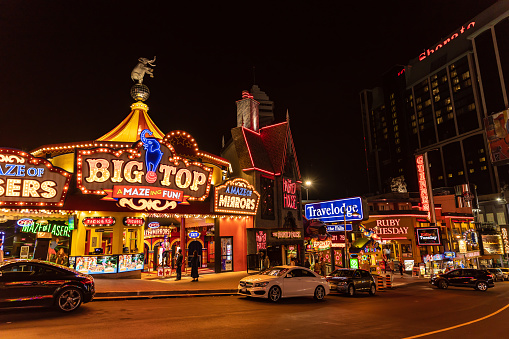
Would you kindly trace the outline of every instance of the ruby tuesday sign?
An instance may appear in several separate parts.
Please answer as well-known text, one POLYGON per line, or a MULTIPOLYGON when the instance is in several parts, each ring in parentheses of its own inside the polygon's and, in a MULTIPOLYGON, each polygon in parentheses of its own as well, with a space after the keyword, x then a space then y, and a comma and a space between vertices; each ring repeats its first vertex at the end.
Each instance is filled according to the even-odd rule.
POLYGON ((376 221, 375 233, 382 237, 386 235, 407 235, 409 227, 401 225, 400 224, 401 219, 380 219, 376 221))
POLYGON ((78 186, 84 194, 90 194, 105 195, 102 200, 115 200, 120 207, 128 207, 135 210, 153 210, 160 211, 175 208, 177 204, 189 200, 203 200, 209 195, 212 169, 198 162, 192 162, 174 155, 175 151, 170 144, 148 136, 152 134, 149 130, 143 130, 140 135, 141 140, 136 144, 134 149, 123 149, 118 151, 106 148, 100 148, 92 150, 79 150, 77 157, 77 180, 78 186))

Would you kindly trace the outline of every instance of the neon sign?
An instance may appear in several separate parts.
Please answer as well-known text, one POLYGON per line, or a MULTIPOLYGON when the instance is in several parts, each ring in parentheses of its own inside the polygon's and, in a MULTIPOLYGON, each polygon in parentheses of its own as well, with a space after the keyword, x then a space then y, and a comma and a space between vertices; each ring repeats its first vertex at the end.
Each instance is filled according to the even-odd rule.
POLYGON ((85 217, 82 222, 84 226, 112 226, 114 225, 116 221, 114 217, 85 217))
POLYGON ((505 252, 507 254, 509 254, 509 239, 507 229, 505 227, 501 227, 501 230, 502 236, 505 252))
POLYGON ((272 232, 272 237, 279 239, 297 239, 301 238, 301 231, 275 231, 277 232, 272 232))
POLYGON ((0 148, 0 204, 28 205, 47 206, 62 206, 68 189, 71 174, 59 168, 53 166, 50 162, 45 159, 34 157, 22 151, 8 148, 0 148))
MULTIPOLYGON (((32 223, 27 223, 22 227, 21 232, 28 233, 50 233, 55 236, 71 237, 71 231, 67 225, 62 225, 51 223, 34 223, 32 219, 32 223)), ((28 220, 26 219, 20 219, 23 220, 28 220)))
POLYGON ((427 188, 427 182, 424 163, 424 156, 419 154, 416 158, 417 169, 418 175, 419 190, 420 194, 421 202, 422 207, 421 210, 430 212, 428 191, 427 188))
POLYGON ((440 232, 438 227, 434 228, 416 228, 417 242, 418 246, 437 246, 441 245, 440 232))
POLYGON ((474 27, 475 26, 475 22, 470 22, 467 26, 466 30, 464 26, 463 25, 459 31, 453 34, 442 42, 438 43, 434 48, 428 49, 424 52, 419 55, 419 61, 423 60, 449 43, 453 40, 459 37, 459 35, 464 33, 467 30, 474 27))
POLYGON ((158 222, 150 222, 148 225, 149 228, 153 229, 158 228, 160 227, 160 223, 158 222))
POLYGON ((257 251, 261 250, 265 250, 267 242, 266 241, 266 233, 262 231, 258 231, 258 233, 256 233, 256 237, 257 251))
POLYGON ((297 199, 296 190, 297 184, 291 179, 283 178, 283 208, 288 209, 297 209, 297 199))
POLYGON ((121 207, 128 207, 137 211, 148 210, 161 211, 176 208, 177 204, 191 200, 204 201, 209 194, 213 169, 198 162, 175 156, 175 150, 172 145, 167 142, 168 136, 163 140, 145 137, 152 133, 144 129, 140 135, 141 140, 131 149, 116 150, 107 148, 100 148, 92 150, 78 150, 77 159, 77 185, 84 194, 104 195, 103 200, 117 201, 117 205, 121 207))
POLYGON ((200 232, 196 231, 192 231, 188 233, 188 237, 192 239, 196 239, 200 237, 200 232))
POLYGON ((249 182, 244 179, 238 178, 228 181, 222 185, 215 188, 214 211, 219 212, 238 214, 256 215, 259 202, 260 195, 249 182))
POLYGON ((305 206, 305 215, 308 220, 313 219, 317 219, 326 222, 355 221, 359 221, 364 218, 362 198, 359 197, 350 198, 324 202, 309 204, 305 206))
POLYGON ((129 226, 141 226, 143 225, 145 221, 144 218, 138 217, 124 217, 123 220, 124 225, 129 226))

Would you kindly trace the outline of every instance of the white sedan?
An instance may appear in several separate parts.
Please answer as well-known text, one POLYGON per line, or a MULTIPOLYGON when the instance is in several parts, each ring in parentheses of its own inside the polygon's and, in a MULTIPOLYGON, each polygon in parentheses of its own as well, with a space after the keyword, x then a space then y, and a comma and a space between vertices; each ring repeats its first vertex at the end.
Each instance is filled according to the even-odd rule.
POLYGON ((238 293, 244 295, 252 297, 268 298, 275 303, 282 297, 290 297, 313 296, 318 300, 322 300, 330 291, 329 286, 325 278, 304 267, 292 266, 278 266, 267 270, 259 274, 246 277, 241 280, 238 287, 238 293))

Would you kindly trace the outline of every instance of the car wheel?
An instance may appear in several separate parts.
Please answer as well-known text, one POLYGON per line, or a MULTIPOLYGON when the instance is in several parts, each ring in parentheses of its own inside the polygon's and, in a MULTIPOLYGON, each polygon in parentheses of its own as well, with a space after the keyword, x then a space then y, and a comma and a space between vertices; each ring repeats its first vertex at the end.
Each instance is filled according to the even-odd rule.
POLYGON ((272 286, 269 291, 268 297, 272 302, 276 302, 280 300, 281 296, 281 289, 277 286, 272 286))
POLYGON ((448 284, 445 280, 441 280, 440 282, 439 280, 438 287, 438 288, 442 289, 446 289, 448 288, 448 284))
POLYGON ((317 300, 323 300, 325 296, 326 293, 324 287, 320 285, 316 287, 314 294, 314 298, 317 300))
POLYGON ((480 291, 487 291, 488 287, 488 284, 487 283, 483 281, 480 281, 476 283, 476 289, 480 291))
POLYGON ((376 286, 373 284, 371 284, 369 292, 370 295, 375 295, 376 291, 376 286))
POLYGON ((82 292, 78 288, 74 287, 68 287, 59 292, 56 301, 56 305, 60 311, 66 312, 70 312, 75 310, 81 305, 83 298, 82 292))
POLYGON ((356 294, 354 286, 352 284, 348 286, 348 291, 347 289, 348 296, 353 297, 351 296, 355 296, 355 292, 356 294))

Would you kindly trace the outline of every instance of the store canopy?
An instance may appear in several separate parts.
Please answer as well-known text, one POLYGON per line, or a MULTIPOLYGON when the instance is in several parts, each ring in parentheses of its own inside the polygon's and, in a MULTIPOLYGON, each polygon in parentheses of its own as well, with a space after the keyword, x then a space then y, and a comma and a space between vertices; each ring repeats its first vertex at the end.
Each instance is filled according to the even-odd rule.
POLYGON ((349 253, 358 253, 365 249, 365 247, 371 243, 373 239, 369 238, 359 238, 355 240, 352 245, 349 249, 349 253))

